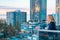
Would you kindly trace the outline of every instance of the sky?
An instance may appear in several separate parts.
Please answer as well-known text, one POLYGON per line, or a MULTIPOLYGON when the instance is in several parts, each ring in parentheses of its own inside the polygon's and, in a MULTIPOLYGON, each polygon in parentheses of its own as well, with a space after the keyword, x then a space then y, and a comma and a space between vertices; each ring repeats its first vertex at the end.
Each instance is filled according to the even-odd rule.
POLYGON ((47 0, 47 14, 52 14, 56 12, 56 0, 47 0))
POLYGON ((29 8, 29 0, 0 0, 0 5, 3 6, 9 6, 11 7, 22 8, 20 7, 25 8, 29 8))
MULTIPOLYGON (((26 11, 28 16, 27 15, 27 20, 31 19, 30 18, 29 15, 30 17, 30 12, 29 14, 30 8, 30 0, 0 0, 0 18, 4 19, 2 18, 6 19, 6 12, 13 11, 17 9, 7 9, 10 8, 21 8, 21 11, 26 11)), ((55 13, 55 0, 47 0, 47 14, 50 14, 55 13)))

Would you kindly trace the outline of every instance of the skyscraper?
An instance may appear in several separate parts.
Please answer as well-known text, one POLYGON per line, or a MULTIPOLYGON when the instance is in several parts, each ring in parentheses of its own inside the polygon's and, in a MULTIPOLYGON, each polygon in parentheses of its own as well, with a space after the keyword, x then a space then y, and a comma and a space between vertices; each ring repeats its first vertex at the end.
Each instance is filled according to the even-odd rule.
POLYGON ((25 12, 20 12, 20 23, 22 24, 26 22, 27 22, 27 13, 25 12))
POLYGON ((59 23, 59 19, 58 21, 59 17, 58 19, 59 14, 57 13, 53 14, 52 14, 56 22, 56 25, 60 24, 59 23))
POLYGON ((46 20, 46 12, 47 4, 47 0, 30 0, 30 18, 31 20, 35 20, 39 21, 46 20))
POLYGON ((19 10, 12 12, 7 12, 7 23, 8 25, 11 24, 13 25, 11 26, 15 26, 18 21, 20 25, 21 24, 23 24, 21 23, 26 22, 27 18, 26 17, 26 12, 22 12, 19 10))
POLYGON ((56 23, 60 24, 60 0, 56 0, 56 13, 59 15, 55 17, 57 17, 57 21, 59 22, 56 23))

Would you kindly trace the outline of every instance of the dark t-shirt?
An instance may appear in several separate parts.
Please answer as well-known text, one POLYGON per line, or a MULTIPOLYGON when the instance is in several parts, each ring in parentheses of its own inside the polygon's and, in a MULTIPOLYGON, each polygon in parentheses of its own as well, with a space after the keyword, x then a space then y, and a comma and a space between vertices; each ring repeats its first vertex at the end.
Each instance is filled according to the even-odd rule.
POLYGON ((56 30, 56 27, 55 22, 50 22, 48 25, 48 30, 56 30))

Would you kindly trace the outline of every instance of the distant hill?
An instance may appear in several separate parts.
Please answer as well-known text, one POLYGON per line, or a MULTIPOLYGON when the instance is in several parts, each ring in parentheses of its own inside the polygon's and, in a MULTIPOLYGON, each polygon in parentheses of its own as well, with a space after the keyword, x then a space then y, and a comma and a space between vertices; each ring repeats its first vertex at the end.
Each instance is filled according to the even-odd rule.
POLYGON ((0 16, 6 16, 6 14, 0 14, 0 16))
POLYGON ((17 8, 6 6, 0 6, 0 9, 19 9, 21 8, 17 8))

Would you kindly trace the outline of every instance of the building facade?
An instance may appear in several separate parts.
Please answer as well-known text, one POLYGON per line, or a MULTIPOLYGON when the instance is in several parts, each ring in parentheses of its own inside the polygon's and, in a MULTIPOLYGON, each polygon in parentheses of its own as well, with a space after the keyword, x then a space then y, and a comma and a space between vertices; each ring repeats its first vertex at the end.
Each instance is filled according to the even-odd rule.
POLYGON ((59 17, 58 19, 59 14, 57 13, 53 14, 52 14, 56 22, 56 25, 60 24, 59 23, 59 19, 58 21, 59 17))
POLYGON ((58 14, 57 19, 57 24, 60 24, 60 0, 56 0, 56 13, 58 14))
POLYGON ((26 12, 22 12, 19 10, 17 11, 11 12, 7 12, 7 22, 8 26, 10 24, 12 24, 12 26, 15 26, 18 21, 19 24, 23 24, 21 23, 26 22, 27 18, 26 19, 26 15, 27 17, 26 12))
POLYGON ((35 20, 39 21, 46 20, 46 12, 47 4, 47 0, 30 0, 30 18, 31 20, 35 20))

